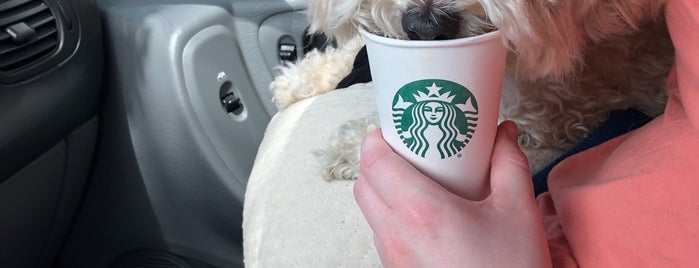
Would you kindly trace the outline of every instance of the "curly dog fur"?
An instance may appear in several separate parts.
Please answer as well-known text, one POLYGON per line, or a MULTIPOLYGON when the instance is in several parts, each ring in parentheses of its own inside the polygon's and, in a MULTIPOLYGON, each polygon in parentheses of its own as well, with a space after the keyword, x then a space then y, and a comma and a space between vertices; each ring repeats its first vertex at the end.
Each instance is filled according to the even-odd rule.
MULTIPOLYGON (((309 0, 308 8, 311 32, 322 32, 335 40, 339 45, 324 52, 314 51, 295 64, 282 67, 282 73, 271 85, 275 103, 280 110, 301 99, 325 93, 334 89, 339 81, 349 73, 354 57, 363 44, 357 29, 362 28, 375 34, 398 39, 415 39, 416 35, 405 21, 405 16, 424 17, 429 25, 451 23, 447 33, 437 37, 449 39, 472 36, 499 29, 509 52, 499 119, 515 121, 520 129, 519 142, 529 159, 534 172, 580 141, 606 119, 611 110, 634 108, 653 116, 660 114, 666 101, 664 94, 665 80, 674 59, 674 52, 663 15, 664 0, 532 0, 526 1, 504 0, 309 0)), ((355 179, 358 175, 359 144, 367 131, 378 126, 377 119, 372 117, 349 122, 338 132, 329 145, 316 152, 328 179, 355 179)))

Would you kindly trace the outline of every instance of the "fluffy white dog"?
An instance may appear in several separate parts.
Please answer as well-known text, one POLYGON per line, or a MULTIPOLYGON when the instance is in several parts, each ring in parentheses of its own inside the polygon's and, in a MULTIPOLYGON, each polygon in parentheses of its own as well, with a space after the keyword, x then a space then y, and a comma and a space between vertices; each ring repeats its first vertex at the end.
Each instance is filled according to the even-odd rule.
MULTIPOLYGON (((509 50, 506 80, 500 112, 500 120, 514 120, 520 128, 519 142, 535 171, 580 141, 606 119, 612 110, 634 108, 653 116, 661 114, 666 98, 664 94, 665 80, 673 61, 674 51, 663 16, 664 0, 309 0, 310 31, 324 33, 337 42, 337 48, 328 48, 325 52, 313 51, 296 64, 282 67, 283 72, 270 86, 276 106, 281 110, 299 100, 331 91, 351 70, 354 57, 363 44, 357 29, 362 28, 375 34, 398 39, 450 39, 476 35, 499 29, 509 50)), ((375 116, 350 122, 340 129, 329 145, 316 152, 329 179, 355 179, 359 174, 359 145, 368 131, 379 125, 375 116)))

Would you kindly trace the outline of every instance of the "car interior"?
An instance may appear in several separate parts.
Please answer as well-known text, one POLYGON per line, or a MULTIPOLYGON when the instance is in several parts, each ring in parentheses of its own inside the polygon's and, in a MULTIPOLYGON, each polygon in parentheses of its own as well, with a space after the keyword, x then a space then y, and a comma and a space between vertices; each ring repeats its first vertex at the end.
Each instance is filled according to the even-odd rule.
POLYGON ((242 211, 247 182, 266 127, 276 111, 267 87, 278 71, 274 66, 302 57, 309 41, 304 34, 308 24, 303 0, 0 0, 0 184, 0 267, 243 267, 242 211))

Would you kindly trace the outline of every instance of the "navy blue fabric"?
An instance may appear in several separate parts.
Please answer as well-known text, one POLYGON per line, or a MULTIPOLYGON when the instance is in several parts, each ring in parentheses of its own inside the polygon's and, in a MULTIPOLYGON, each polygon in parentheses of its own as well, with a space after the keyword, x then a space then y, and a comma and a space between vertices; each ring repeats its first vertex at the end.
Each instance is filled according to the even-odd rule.
POLYGON ((535 196, 548 191, 547 179, 550 172, 556 164, 573 155, 600 144, 638 128, 651 121, 652 117, 633 109, 627 110, 616 110, 611 112, 609 118, 605 121, 586 138, 576 145, 570 150, 555 160, 540 171, 533 175, 533 180, 535 196))

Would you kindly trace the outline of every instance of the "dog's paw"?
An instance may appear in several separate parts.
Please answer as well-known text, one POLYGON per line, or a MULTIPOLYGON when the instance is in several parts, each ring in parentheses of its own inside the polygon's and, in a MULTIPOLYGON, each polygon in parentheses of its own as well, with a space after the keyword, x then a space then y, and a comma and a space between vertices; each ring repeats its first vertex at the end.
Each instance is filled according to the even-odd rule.
POLYGON ((359 164, 360 162, 360 147, 363 140, 369 132, 374 130, 379 127, 378 119, 376 115, 371 115, 367 117, 355 120, 349 121, 340 127, 334 135, 330 137, 328 145, 324 148, 312 152, 317 158, 321 165, 323 176, 326 180, 352 180, 357 179, 360 174, 359 164))

